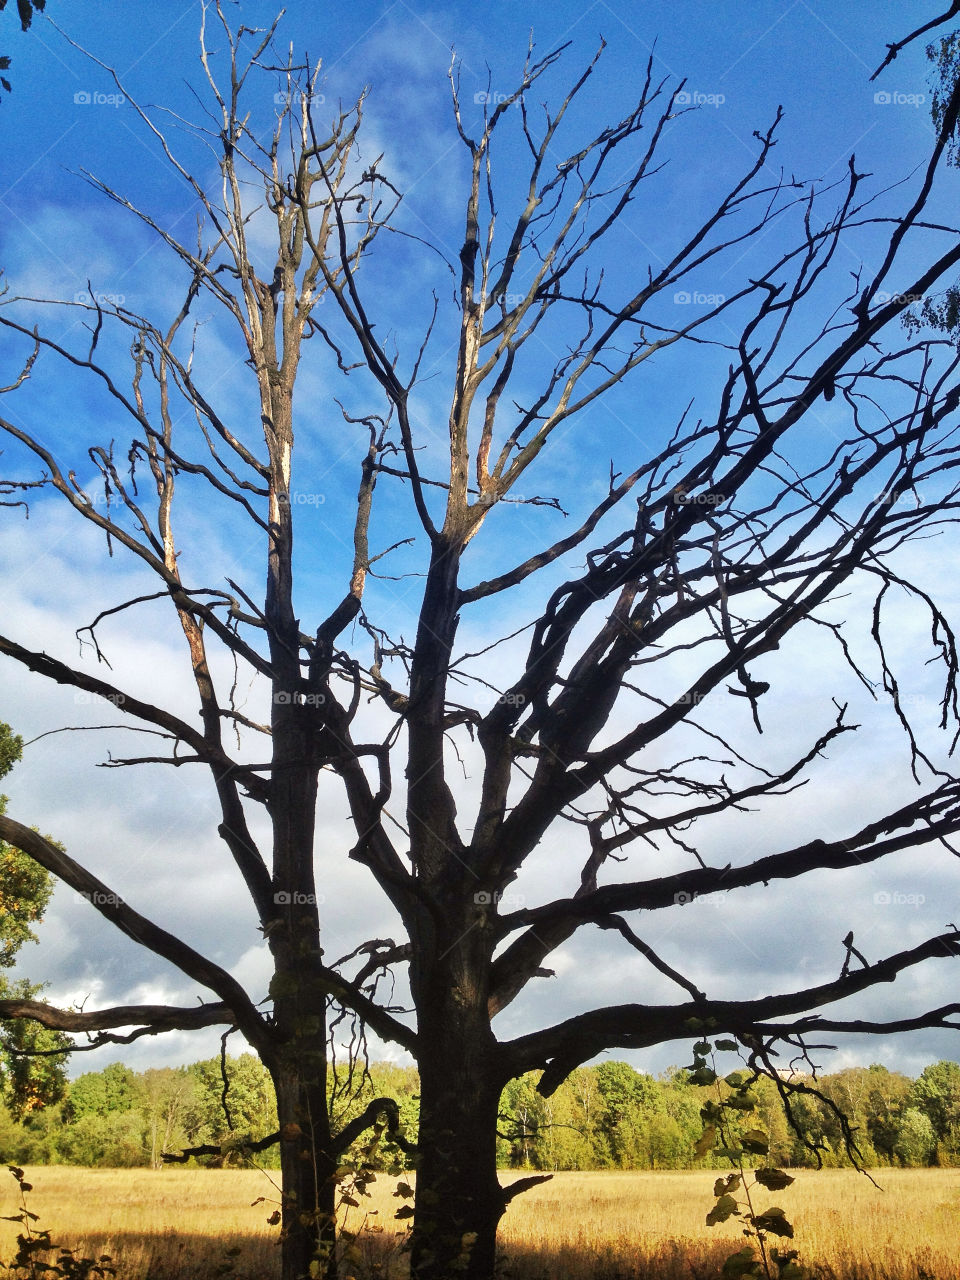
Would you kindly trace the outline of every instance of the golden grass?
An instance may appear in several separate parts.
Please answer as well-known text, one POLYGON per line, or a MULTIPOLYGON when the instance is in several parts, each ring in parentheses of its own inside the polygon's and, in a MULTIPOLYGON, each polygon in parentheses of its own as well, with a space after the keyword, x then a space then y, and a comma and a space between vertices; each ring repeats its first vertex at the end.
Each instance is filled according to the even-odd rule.
MULTIPOLYGON (((120 1260, 119 1280, 206 1280, 218 1273, 250 1280, 268 1280, 277 1274, 277 1230, 265 1223, 273 1204, 250 1205, 258 1196, 277 1196, 265 1173, 192 1170, 112 1170, 47 1167, 27 1171, 34 1186, 29 1205, 56 1240, 94 1256, 105 1252, 120 1260)), ((528 1280, 707 1280, 718 1275, 722 1259, 742 1243, 735 1223, 709 1229, 704 1222, 715 1174, 700 1172, 617 1173, 558 1173, 553 1181, 523 1194, 511 1206, 501 1232, 505 1276, 528 1280)), ((796 1183, 784 1192, 765 1195, 763 1204, 780 1203, 794 1224, 802 1258, 836 1280, 960 1280, 960 1169, 956 1170, 891 1170, 877 1175, 883 1191, 849 1170, 798 1171, 796 1183)), ((404 1280, 406 1259, 397 1247, 404 1236, 392 1215, 401 1202, 392 1196, 396 1180, 380 1177, 365 1205, 367 1227, 382 1223, 382 1232, 366 1234, 349 1270, 359 1279, 404 1280)), ((16 1184, 5 1176, 0 1182, 0 1215, 16 1212, 16 1184)), ((0 1222, 0 1261, 12 1257, 17 1227, 0 1222)), ((351 1210, 350 1228, 361 1226, 359 1210, 351 1210)))

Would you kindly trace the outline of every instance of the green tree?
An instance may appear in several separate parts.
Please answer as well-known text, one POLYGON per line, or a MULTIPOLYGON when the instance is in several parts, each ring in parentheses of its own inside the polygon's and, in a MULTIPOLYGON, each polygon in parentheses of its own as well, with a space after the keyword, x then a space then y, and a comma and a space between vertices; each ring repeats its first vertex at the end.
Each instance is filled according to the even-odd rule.
POLYGON ((16 1115, 4 1102, 0 1100, 0 1164, 57 1164, 65 1162, 65 1157, 62 1148, 67 1124, 62 1102, 16 1115))
MULTIPOLYGON (((62 1096, 65 1081, 64 1058, 49 1055, 52 1050, 70 1045, 66 1037, 27 1018, 17 1018, 0 1022, 0 1088, 11 1107, 20 1114, 44 1106, 62 1096)), ((32 927, 41 920, 53 889, 53 876, 27 855, 0 840, 0 968, 10 968, 24 942, 37 940, 32 927)), ((22 740, 6 723, 0 722, 0 780, 9 773, 22 754, 22 740)), ((44 989, 23 979, 11 982, 0 972, 0 999, 30 1003, 44 989)), ((7 797, 0 793, 0 816, 6 811, 7 797)))
POLYGON ((598 1088, 602 1101, 602 1110, 594 1133, 597 1150, 605 1162, 615 1167, 628 1168, 650 1165, 652 1159, 645 1137, 645 1127, 654 1114, 665 1111, 657 1082, 650 1076, 640 1074, 623 1061, 600 1063, 595 1069, 598 1088))
MULTIPOLYGON (((40 921, 53 890, 53 876, 27 855, 0 840, 0 967, 8 968, 14 963, 17 953, 26 941, 37 939, 31 927, 40 921)), ((22 737, 14 734, 9 725, 0 722, 0 779, 6 776, 20 759, 22 752, 22 737)), ((8 797, 0 794, 0 814, 5 813, 8 797)))
POLYGON ((110 1114, 127 1112, 136 1108, 139 1102, 136 1073, 122 1063, 112 1063, 100 1071, 84 1073, 70 1083, 68 1097, 68 1107, 70 1115, 77 1120, 89 1115, 104 1117, 110 1114))
POLYGON ((925 1068, 913 1083, 909 1093, 910 1105, 917 1107, 925 1113, 932 1122, 937 1138, 942 1141, 960 1120, 960 1064, 952 1061, 942 1060, 925 1068))
POLYGON ((950 1061, 940 1061, 925 1068, 913 1083, 909 1095, 909 1105, 918 1109, 929 1118, 935 1134, 937 1145, 937 1159, 939 1163, 954 1164, 960 1159, 960 1064, 950 1061))
MULTIPOLYGON (((183 1116, 192 1145, 225 1144, 224 1155, 209 1158, 216 1164, 243 1162, 242 1151, 229 1149, 232 1140, 238 1144, 243 1139, 260 1140, 277 1131, 276 1097, 269 1073, 255 1055, 246 1052, 238 1057, 226 1057, 227 1088, 225 1092, 221 1060, 217 1057, 194 1063, 186 1069, 194 1083, 193 1097, 183 1116)), ((258 1158, 264 1163, 271 1164, 276 1154, 272 1151, 258 1158)))
POLYGON ((138 1081, 140 1097, 140 1112, 143 1122, 143 1142, 152 1168, 162 1168, 164 1154, 180 1150, 190 1144, 186 1127, 196 1088, 196 1079, 187 1068, 168 1068, 149 1069, 140 1075, 138 1081))
POLYGON ((933 1125, 927 1115, 917 1108, 912 1107, 905 1110, 894 1150, 902 1164, 909 1167, 918 1167, 928 1165, 931 1161, 936 1145, 936 1136, 933 1125))
POLYGON ((145 1166, 149 1161, 143 1138, 143 1118, 138 1108, 101 1115, 89 1112, 77 1119, 65 1129, 61 1144, 61 1150, 66 1162, 86 1167, 102 1167, 121 1168, 145 1166))

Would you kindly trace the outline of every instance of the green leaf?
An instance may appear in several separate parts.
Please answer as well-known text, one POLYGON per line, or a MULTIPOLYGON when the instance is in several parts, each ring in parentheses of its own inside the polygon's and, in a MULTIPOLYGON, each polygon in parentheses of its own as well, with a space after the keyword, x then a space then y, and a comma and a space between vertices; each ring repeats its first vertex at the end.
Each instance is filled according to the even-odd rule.
POLYGON ((725 1039, 717 1041, 715 1046, 717 1050, 724 1051, 737 1051, 739 1047, 737 1040, 725 1039))
POLYGON ((725 1178, 718 1178, 715 1183, 713 1194, 717 1197, 733 1192, 739 1188, 741 1181, 741 1177, 739 1173, 731 1173, 725 1178))
POLYGON ((708 1054, 711 1050, 711 1043, 706 1040, 702 1040, 693 1045, 693 1051, 695 1055, 703 1055, 708 1054))
POLYGON ((722 1195, 712 1210, 706 1215, 706 1224, 712 1226, 726 1221, 732 1216, 739 1213, 739 1206, 737 1200, 731 1195, 722 1195))
POLYGON ((767 1135, 759 1129, 751 1129, 741 1136, 740 1141, 744 1149, 753 1154, 767 1155, 769 1149, 769 1143, 767 1135))
POLYGON ((710 1068, 705 1066, 701 1066, 691 1072, 689 1079, 691 1084, 698 1085, 709 1085, 714 1083, 717 1078, 716 1073, 710 1068))
POLYGON ((722 1276, 734 1279, 748 1275, 757 1274, 755 1270, 756 1264, 756 1257, 751 1247, 747 1246, 731 1256, 724 1261, 722 1269, 722 1276))
POLYGON ((779 1169, 768 1167, 762 1167, 752 1171, 756 1181, 769 1190, 774 1191, 782 1190, 793 1183, 796 1179, 779 1169))
POLYGON ((792 1238, 794 1234, 794 1228, 786 1218, 783 1210, 776 1206, 771 1206, 764 1213, 754 1216, 749 1220, 756 1229, 783 1237, 792 1238))

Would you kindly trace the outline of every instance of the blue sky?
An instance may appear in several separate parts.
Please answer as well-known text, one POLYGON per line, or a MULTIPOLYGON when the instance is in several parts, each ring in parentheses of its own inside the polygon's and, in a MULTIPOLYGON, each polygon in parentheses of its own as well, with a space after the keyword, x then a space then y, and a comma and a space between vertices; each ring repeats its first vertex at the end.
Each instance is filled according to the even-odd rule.
MULTIPOLYGON (((784 117, 770 175, 840 183, 852 152, 877 189, 910 180, 930 144, 929 81, 921 44, 907 50, 877 83, 868 80, 890 42, 939 10, 931 4, 856 2, 512 4, 309 4, 295 0, 282 23, 276 45, 323 58, 323 107, 352 102, 366 85, 366 156, 378 153, 405 196, 400 225, 456 257, 466 166, 450 112, 447 68, 456 50, 467 118, 480 119, 479 95, 508 93, 519 75, 532 25, 538 55, 571 41, 564 59, 537 87, 554 104, 605 38, 602 66, 571 122, 574 136, 588 135, 630 108, 651 54, 655 80, 684 81, 690 110, 669 125, 669 164, 611 242, 610 280, 623 289, 709 208, 721 186, 746 167, 781 104, 784 117)), ((182 182, 158 161, 158 150, 109 76, 41 18, 22 36, 6 12, 0 21, 14 88, 0 106, 4 140, 0 203, 0 261, 14 294, 72 299, 91 289, 145 314, 166 314, 177 295, 177 273, 148 230, 82 180, 81 169, 94 174, 189 239, 196 203, 182 182)), ((168 925, 176 925, 257 989, 266 972, 252 911, 217 849, 213 808, 201 779, 92 770, 119 741, 72 733, 37 741, 10 780, 11 813, 48 830, 168 925)), ((942 855, 928 867, 906 857, 864 877, 812 878, 771 904, 757 891, 734 919, 705 904, 654 922, 651 942, 685 953, 750 994, 795 984, 797 973, 817 973, 822 956, 801 942, 821 930, 836 943, 852 922, 883 951, 938 930, 954 881, 942 855), (909 898, 898 916, 876 912, 876 894, 909 898)), ((107 562, 100 540, 47 497, 34 502, 29 525, 9 511, 0 525, 7 606, 18 639, 73 659, 76 626, 143 586, 144 577, 118 560, 107 562)), ((119 74, 127 93, 191 119, 198 116, 197 3, 136 4, 102 0, 77 7, 49 0, 49 17, 119 74)), ((68 893, 57 893, 40 946, 23 955, 23 972, 50 980, 54 999, 90 997, 90 1004, 193 998, 189 985, 122 940, 68 893)), ((332 405, 329 369, 305 367, 302 407, 305 494, 299 530, 306 616, 340 582, 348 548, 340 518, 355 491, 357 450, 332 405)), ((887 720, 870 720, 865 757, 838 752, 819 780, 815 810, 803 795, 759 816, 758 853, 834 828, 859 827, 864 804, 903 787, 903 744, 887 720)), ((668 357, 641 383, 625 386, 587 422, 588 455, 625 461, 674 422, 692 395, 707 404, 728 356, 719 351, 690 376, 680 355, 668 357)), ((83 446, 125 437, 106 397, 44 357, 11 408, 84 477, 93 474, 83 446)), ((532 991, 504 1016, 505 1035, 575 1011, 594 998, 619 999, 637 966, 604 936, 587 936, 564 950, 556 965, 564 986, 532 991)), ((450 277, 441 261, 408 243, 392 246, 371 282, 382 323, 408 359, 435 289, 448 298, 450 277)), ((340 952, 395 926, 357 868, 343 862, 342 813, 332 793, 325 801, 319 843, 337 891, 328 950, 340 952)), ((192 695, 179 679, 176 628, 155 610, 116 623, 111 651, 120 683, 149 688, 168 681, 174 706, 192 715, 192 695)), ((65 723, 101 723, 100 711, 5 667, 0 669, 0 716, 30 739, 65 723)), ((221 574, 242 572, 257 541, 228 518, 211 524, 202 509, 180 525, 197 567, 215 564, 221 574)), ((208 385, 238 420, 255 408, 227 330, 212 318, 197 343, 208 385)), ((820 652, 799 644, 792 656, 795 679, 780 703, 781 722, 800 728, 821 714, 830 693, 820 652)), ((603 487, 607 467, 584 468, 582 446, 562 440, 544 464, 542 491, 573 491, 574 502, 603 487)), ((912 1071, 959 1048, 944 1034, 852 1047, 846 1060, 882 1060, 912 1071)), ((429 450, 448 395, 449 345, 434 347, 418 406, 418 425, 429 450)), ((78 1060, 81 1067, 121 1056, 134 1063, 181 1061, 211 1050, 215 1037, 177 1037, 78 1060)), ((775 227, 762 243, 683 286, 691 295, 723 293, 782 242, 775 227)), ((525 511, 499 512, 493 536, 471 565, 478 575, 511 555, 513 542, 532 528, 525 511)), ((399 627, 414 617, 417 579, 375 588, 399 627)), ((877 251, 878 238, 868 233, 843 245, 838 288, 877 251)), ((928 992, 910 978, 899 984, 905 1004, 950 999, 951 984, 941 965, 928 992)), ((555 868, 535 861, 521 889, 532 901, 552 892, 555 868)), ((919 556, 917 565, 944 596, 956 598, 947 561, 919 556)), ((236 21, 262 27, 274 16, 271 4, 225 5, 236 21)), ((899 625, 899 652, 906 662, 922 643, 920 622, 906 616, 899 625)), ((397 505, 377 516, 382 545, 403 529, 408 511, 397 505)), ((660 1070, 688 1051, 675 1045, 631 1059, 660 1070)), ((516 180, 517 146, 509 142, 500 161, 505 197, 516 180)), ((199 173, 208 162, 201 147, 179 132, 175 144, 199 173)), ((46 317, 72 342, 78 338, 76 313, 46 317)), ((546 541, 563 517, 537 510, 535 529, 546 541)), ((254 119, 269 121, 274 102, 264 89, 254 119)), ((894 210, 906 197, 893 191, 877 207, 894 210)), ((836 425, 825 411, 818 428, 828 440, 836 425)), ((17 363, 12 347, 0 359, 0 375, 17 363)), ((717 828, 717 855, 736 831, 717 828)), ((931 688, 919 675, 913 695, 922 702, 931 688)), ((27 303, 30 323, 48 313, 27 303)), ((837 607, 855 615, 862 600, 837 607)))

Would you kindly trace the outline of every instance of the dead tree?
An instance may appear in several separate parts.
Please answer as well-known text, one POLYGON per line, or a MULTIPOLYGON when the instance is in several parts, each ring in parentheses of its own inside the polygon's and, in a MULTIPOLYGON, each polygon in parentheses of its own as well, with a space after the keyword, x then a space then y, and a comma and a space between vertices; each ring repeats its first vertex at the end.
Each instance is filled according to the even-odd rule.
MULTIPOLYGON (((957 652, 950 620, 932 595, 905 577, 897 552, 918 535, 951 530, 957 508, 957 351, 934 337, 904 343, 898 317, 960 262, 956 232, 926 222, 925 207, 958 116, 956 93, 909 204, 883 215, 852 159, 843 183, 826 190, 783 179, 771 166, 777 122, 756 137, 755 154, 694 228, 677 227, 670 253, 601 272, 605 245, 656 194, 681 86, 656 81, 652 61, 628 113, 591 139, 577 138, 566 117, 596 75, 598 53, 553 114, 531 101, 561 53, 528 60, 516 89, 470 122, 452 74, 455 123, 471 164, 453 304, 434 298, 417 348, 396 352, 375 315, 368 260, 405 232, 397 194, 377 164, 358 157, 361 105, 321 129, 310 73, 287 67, 287 100, 269 144, 259 145, 241 106, 272 32, 242 64, 234 38, 229 90, 221 95, 204 54, 219 127, 206 135, 224 176, 221 194, 207 194, 144 110, 140 116, 201 202, 207 222, 192 249, 105 183, 96 185, 156 231, 189 279, 181 311, 160 325, 119 305, 89 304, 91 341, 79 353, 0 310, 26 352, 11 395, 55 356, 99 380, 131 438, 121 457, 101 443, 91 450, 112 507, 94 500, 31 431, 0 418, 17 455, 40 459, 43 483, 152 572, 181 622, 202 711, 196 725, 127 693, 101 674, 2 637, 0 652, 49 679, 105 698, 172 748, 115 762, 206 766, 223 816, 218 830, 253 898, 276 967, 268 1013, 227 972, 120 900, 113 890, 13 818, 0 820, 0 834, 89 898, 115 926, 180 969, 213 997, 195 1009, 122 1008, 80 1013, 38 1006, 1 1011, 105 1039, 215 1024, 239 1027, 270 1069, 278 1090, 284 1177, 284 1277, 293 1280, 330 1253, 338 1145, 324 1107, 328 1000, 417 1057, 422 1083, 412 1271, 421 1280, 490 1280, 498 1225, 511 1193, 498 1182, 494 1152, 500 1092, 511 1077, 538 1068, 544 1093, 604 1048, 649 1046, 713 1027, 756 1051, 806 1051, 810 1035, 960 1026, 960 1004, 881 1022, 818 1012, 960 949, 957 929, 855 966, 852 937, 837 978, 756 999, 718 999, 644 940, 646 912, 682 911, 691 898, 871 863, 897 851, 946 843, 960 828, 960 780, 933 761, 912 726, 885 643, 884 602, 898 591, 927 613, 942 678, 942 730, 957 728, 957 652), (820 757, 856 728, 839 698, 788 761, 762 737, 759 760, 741 748, 737 717, 763 731, 765 698, 785 675, 776 653, 805 627, 834 645, 838 695, 847 679, 881 689, 906 733, 918 794, 905 806, 864 815, 862 826, 717 867, 702 850, 701 829, 817 778, 820 757), (294 394, 303 341, 310 337, 375 405, 343 417, 364 439, 349 537, 354 557, 342 598, 316 602, 303 626, 294 609, 294 434, 344 432, 294 394), (625 472, 611 466, 599 501, 573 491, 571 532, 549 534, 558 499, 532 490, 558 437, 580 428, 578 464, 584 476, 609 465, 591 445, 590 418, 628 378, 632 387, 675 347, 690 358, 723 349, 726 368, 666 430, 636 401, 649 445, 625 472), (614 930, 636 954, 639 998, 647 965, 680 988, 677 1002, 605 1006, 504 1041, 493 1022, 580 929, 614 930), (324 961, 313 833, 321 771, 338 779, 352 816, 342 853, 360 863, 403 921, 406 939, 367 942, 340 967, 324 961), (264 587, 186 581, 179 569, 173 492, 184 478, 248 520, 264 547, 264 587), (187 331, 199 296, 216 299, 235 323, 261 407, 257 432, 232 426, 210 400, 187 331), (386 496, 406 513, 398 556, 424 576, 415 637, 407 642, 373 606, 371 516, 386 496), (559 848, 581 860, 569 889, 535 905, 510 903, 510 884, 559 848), (873 591, 874 681, 828 607, 841 591, 873 591), (450 389, 444 456, 430 454, 420 397, 434 346, 456 352, 440 365, 450 389), (214 676, 214 648, 270 688, 270 726, 241 713, 214 676), (277 224, 278 251, 263 265, 247 238, 246 190, 255 176, 277 224), (527 160, 521 192, 501 200, 494 146, 511 128, 527 160), (677 321, 671 296, 722 270, 740 283, 677 321), (128 386, 102 363, 97 342, 110 324, 133 332, 128 386), (407 964, 415 1024, 376 996, 376 976, 407 964), (878 268, 847 278, 837 247, 883 233, 878 268), (526 510, 525 544, 507 561, 496 523, 512 502, 526 510), (804 429, 827 401, 843 428, 825 447, 804 429), (478 577, 467 554, 482 533, 503 568, 478 577), (738 267, 742 254, 778 226, 766 266, 738 267), (270 817, 272 850, 258 848, 247 815, 257 805, 270 817), (457 650, 462 618, 488 633, 483 653, 457 650), (940 248, 906 276, 920 232, 940 248), (520 629, 496 630, 504 599, 523 617, 520 629), (663 875, 663 857, 680 851, 689 869, 663 875)), ((8 495, 38 478, 24 473, 7 479, 8 495)))

